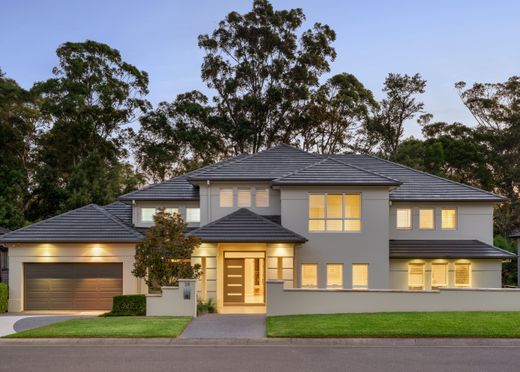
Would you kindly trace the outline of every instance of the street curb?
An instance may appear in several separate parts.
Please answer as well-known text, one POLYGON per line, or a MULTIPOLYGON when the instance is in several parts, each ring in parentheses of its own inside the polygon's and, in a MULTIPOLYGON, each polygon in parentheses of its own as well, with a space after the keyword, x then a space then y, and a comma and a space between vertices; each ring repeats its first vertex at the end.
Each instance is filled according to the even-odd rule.
POLYGON ((520 338, 340 338, 273 338, 251 339, 200 339, 158 338, 47 338, 25 339, 5 339, 0 339, 0 347, 5 346, 27 345, 42 346, 68 346, 75 345, 80 346, 133 345, 166 346, 242 346, 246 347, 257 346, 318 346, 371 347, 497 347, 520 347, 520 338))

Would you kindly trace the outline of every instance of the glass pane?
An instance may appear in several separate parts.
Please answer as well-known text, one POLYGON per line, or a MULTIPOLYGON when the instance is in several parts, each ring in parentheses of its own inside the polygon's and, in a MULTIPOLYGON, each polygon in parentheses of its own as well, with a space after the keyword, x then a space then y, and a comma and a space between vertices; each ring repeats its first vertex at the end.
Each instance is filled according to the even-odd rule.
POLYGON ((302 288, 316 288, 317 286, 317 265, 315 264, 302 264, 302 278, 301 282, 302 284, 302 288))
POLYGON ((327 267, 327 287, 330 288, 342 288, 343 286, 343 265, 341 264, 328 264, 327 267))
POLYGON ((420 229, 433 229, 434 227, 434 210, 432 209, 420 209, 419 212, 419 225, 420 229))
POLYGON ((447 285, 447 264, 432 264, 432 268, 431 272, 432 278, 432 288, 446 287, 447 285))
POLYGON ((172 215, 175 213, 179 213, 179 212, 178 208, 164 208, 164 213, 166 213, 172 215))
POLYGON ((156 208, 141 208, 141 221, 144 222, 152 222, 154 221, 153 218, 156 212, 156 208))
POLYGON ((411 228, 412 224, 411 223, 411 209, 397 209, 396 214, 396 227, 399 229, 407 229, 411 228))
POLYGON ((354 194, 350 195, 345 195, 345 213, 346 213, 345 217, 348 218, 360 218, 361 216, 361 195, 357 194, 354 194))
POLYGON ((409 289, 416 290, 420 290, 424 289, 424 265, 422 264, 409 264, 408 278, 409 288, 409 289))
POLYGON ((309 220, 309 231, 324 231, 325 229, 325 221, 323 220, 309 220))
POLYGON ((368 264, 353 264, 352 267, 352 285, 354 289, 359 288, 368 288, 368 264))
POLYGON ((269 194, 267 189, 256 189, 256 206, 259 207, 268 207, 269 205, 269 194))
POLYGON ((454 229, 456 228, 457 218, 456 213, 456 209, 443 209, 441 215, 441 225, 443 229, 454 229))
POLYGON ((342 205, 342 195, 327 195, 327 218, 343 218, 342 205))
POLYGON ((343 227, 343 220, 328 220, 326 221, 327 231, 342 231, 343 227))
POLYGON ((470 285, 470 264, 456 264, 455 267, 455 284, 456 286, 469 287, 470 285))
POLYGON ((323 195, 309 195, 309 218, 324 218, 325 216, 325 196, 323 195))
POLYGON ((220 207, 233 207, 233 191, 230 189, 224 189, 220 190, 220 207))
POLYGON ((186 216, 187 222, 200 222, 200 208, 187 208, 187 218, 186 216))
POLYGON ((251 190, 247 189, 239 189, 238 192, 238 206, 241 207, 250 207, 251 205, 251 190))
POLYGON ((361 231, 361 220, 345 220, 344 223, 345 227, 345 231, 353 232, 357 232, 361 231))

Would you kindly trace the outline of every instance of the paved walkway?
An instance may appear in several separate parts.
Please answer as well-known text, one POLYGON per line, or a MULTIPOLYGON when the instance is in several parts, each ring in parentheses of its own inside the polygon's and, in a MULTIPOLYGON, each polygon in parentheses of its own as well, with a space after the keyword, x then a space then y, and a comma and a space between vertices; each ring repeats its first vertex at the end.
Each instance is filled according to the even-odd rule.
POLYGON ((265 315, 260 315, 256 314, 252 315, 239 315, 235 314, 231 315, 217 314, 207 314, 194 319, 179 338, 185 339, 260 339, 265 337, 265 315))

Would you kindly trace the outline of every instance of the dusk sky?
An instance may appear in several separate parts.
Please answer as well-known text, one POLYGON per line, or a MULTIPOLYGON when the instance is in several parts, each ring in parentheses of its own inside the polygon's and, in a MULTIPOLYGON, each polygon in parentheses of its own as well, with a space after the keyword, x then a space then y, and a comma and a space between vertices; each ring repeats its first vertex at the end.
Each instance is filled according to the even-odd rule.
MULTIPOLYGON (((419 71, 428 82, 427 91, 422 98, 426 105, 426 111, 432 113, 437 121, 474 123, 473 119, 462 104, 453 85, 461 79, 469 83, 505 81, 509 76, 520 74, 520 46, 519 1, 389 1, 313 1, 309 0, 293 1, 272 1, 276 9, 302 7, 307 18, 305 29, 315 22, 327 23, 337 32, 336 44, 337 58, 330 73, 351 72, 380 99, 384 77, 391 72, 412 74, 419 71)), ((150 74, 150 94, 148 98, 153 104, 166 100, 171 102, 178 93, 198 89, 209 94, 200 78, 200 67, 203 55, 197 46, 197 36, 202 33, 210 33, 229 11, 235 10, 242 13, 251 9, 251 1, 198 0, 184 1, 50 1, 3 0, 0 12, 0 68, 25 88, 30 88, 33 82, 50 78, 52 67, 57 64, 55 51, 61 42, 92 40, 103 42, 121 51, 124 59, 150 74)), ((420 127, 414 122, 408 124, 407 134, 420 135, 420 127)))

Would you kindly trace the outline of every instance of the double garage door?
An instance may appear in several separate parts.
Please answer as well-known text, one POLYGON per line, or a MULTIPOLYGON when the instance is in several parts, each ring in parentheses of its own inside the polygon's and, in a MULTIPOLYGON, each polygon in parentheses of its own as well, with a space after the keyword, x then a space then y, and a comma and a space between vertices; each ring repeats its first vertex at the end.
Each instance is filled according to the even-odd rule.
POLYGON ((102 310, 111 309, 113 297, 122 294, 122 263, 24 263, 24 310, 102 310))

